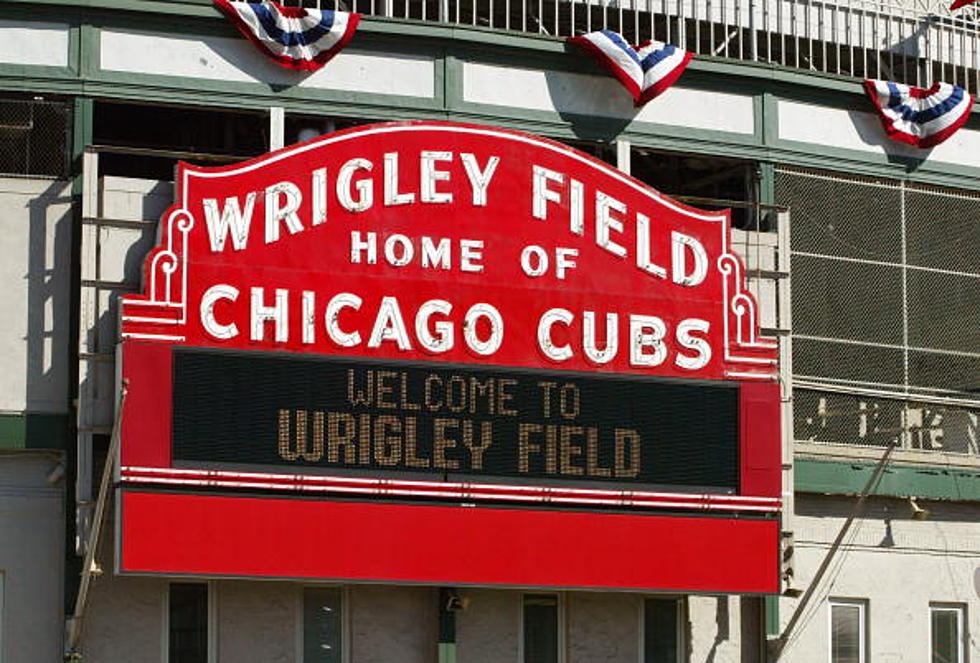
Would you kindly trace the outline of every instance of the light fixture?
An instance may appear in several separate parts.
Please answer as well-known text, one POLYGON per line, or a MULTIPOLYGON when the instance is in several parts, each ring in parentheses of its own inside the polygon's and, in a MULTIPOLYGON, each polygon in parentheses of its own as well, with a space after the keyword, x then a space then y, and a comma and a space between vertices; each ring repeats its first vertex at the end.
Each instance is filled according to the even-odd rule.
POLYGON ((89 570, 90 575, 94 577, 99 577, 104 573, 101 567, 93 558, 90 565, 89 570))
POLYGON ((46 483, 51 486, 57 486, 65 476, 65 465, 63 461, 59 461, 49 472, 46 477, 46 483))
POLYGON ((469 598, 460 596, 456 591, 450 591, 447 595, 445 609, 447 611, 456 611, 465 610, 469 604, 469 598))
POLYGON ((912 510, 912 518, 918 520, 924 520, 929 517, 930 513, 928 509, 921 507, 917 504, 916 497, 910 495, 909 499, 909 503, 912 510))

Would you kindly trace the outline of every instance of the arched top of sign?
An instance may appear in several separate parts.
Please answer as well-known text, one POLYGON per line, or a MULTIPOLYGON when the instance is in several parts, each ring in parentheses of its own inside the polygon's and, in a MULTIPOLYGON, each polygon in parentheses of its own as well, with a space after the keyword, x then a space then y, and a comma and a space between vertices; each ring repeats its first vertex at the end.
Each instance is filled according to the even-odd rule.
POLYGON ((122 300, 121 338, 195 346, 710 379, 775 380, 777 345, 758 336, 758 305, 746 288, 743 264, 731 247, 728 213, 697 210, 673 200, 604 163, 560 143, 516 131, 454 123, 408 122, 371 125, 331 134, 239 164, 216 168, 179 165, 176 200, 161 221, 158 244, 145 260, 144 294, 122 300))

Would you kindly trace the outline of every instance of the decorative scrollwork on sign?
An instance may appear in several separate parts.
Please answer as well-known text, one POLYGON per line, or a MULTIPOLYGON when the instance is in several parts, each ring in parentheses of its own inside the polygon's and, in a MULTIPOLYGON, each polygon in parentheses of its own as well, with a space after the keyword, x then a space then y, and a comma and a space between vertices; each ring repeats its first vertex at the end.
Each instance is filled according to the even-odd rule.
POLYGON ((145 264, 145 295, 127 297, 122 301, 121 336, 125 338, 147 338, 171 340, 183 340, 183 336, 176 332, 187 322, 187 268, 189 235, 195 224, 193 216, 187 209, 177 207, 169 210, 161 228, 159 244, 147 257, 145 264))
MULTIPOLYGON (((722 276, 722 282, 724 305, 724 345, 725 361, 737 364, 743 364, 745 368, 754 371, 765 371, 760 377, 771 377, 776 368, 778 344, 771 339, 760 337, 758 333, 758 305, 753 295, 743 289, 745 282, 744 267, 740 258, 732 253, 726 253, 718 257, 717 267, 722 276)), ((745 377, 747 375, 735 372, 738 376, 745 377)))
POLYGON ((149 271, 150 279, 149 304, 176 305, 182 309, 181 323, 186 320, 186 263, 188 236, 194 225, 194 219, 186 209, 176 209, 169 214, 166 224, 166 246, 153 256, 149 271), (179 235, 177 251, 175 249, 175 231, 179 235), (163 286, 158 282, 158 275, 163 278, 163 286))

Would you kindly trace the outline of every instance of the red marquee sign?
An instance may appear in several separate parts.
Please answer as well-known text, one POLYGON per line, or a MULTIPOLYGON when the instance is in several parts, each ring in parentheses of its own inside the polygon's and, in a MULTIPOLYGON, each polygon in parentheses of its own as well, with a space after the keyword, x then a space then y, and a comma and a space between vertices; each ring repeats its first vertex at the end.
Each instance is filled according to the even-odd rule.
POLYGON ((144 294, 121 301, 122 361, 128 391, 122 425, 119 571, 133 573, 319 578, 423 583, 776 592, 780 477, 779 404, 775 342, 758 337, 758 305, 746 289, 743 265, 731 249, 728 213, 692 209, 565 145, 519 132, 460 124, 412 121, 348 129, 226 168, 178 167, 175 203, 161 220, 158 245, 145 259, 144 294))

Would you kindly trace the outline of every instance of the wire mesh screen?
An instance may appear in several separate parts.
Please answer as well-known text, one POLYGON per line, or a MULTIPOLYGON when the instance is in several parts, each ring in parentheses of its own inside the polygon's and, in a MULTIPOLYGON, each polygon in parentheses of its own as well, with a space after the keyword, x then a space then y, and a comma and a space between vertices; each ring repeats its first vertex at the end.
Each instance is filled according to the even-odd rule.
POLYGON ((789 207, 792 218, 793 319, 796 439, 875 446, 897 440, 907 447, 976 454, 977 416, 980 411, 980 223, 980 194, 919 186, 900 181, 852 177, 818 171, 777 169, 776 202, 789 207))
POLYGON ((808 336, 895 345, 902 343, 902 270, 896 266, 828 259, 809 255, 793 255, 794 331, 808 336))
POLYGON ((68 172, 69 111, 66 102, 49 100, 0 98, 0 175, 64 177, 68 172))
POLYGON ((977 242, 980 237, 980 193, 951 192, 933 188, 907 187, 905 198, 907 246, 907 258, 909 263, 918 267, 963 272, 980 275, 980 247, 977 242), (942 229, 941 235, 937 233, 937 227, 942 229))
POLYGON ((860 181, 798 176, 780 172, 777 181, 778 189, 777 194, 785 200, 792 201, 792 238, 794 251, 895 263, 901 253, 901 221, 898 212, 901 206, 901 194, 895 181, 869 179, 860 181), (860 223, 848 222, 853 218, 860 218, 860 223))
MULTIPOLYGON (((901 349, 868 345, 843 343, 839 341, 825 341, 794 337, 793 350, 793 371, 801 377, 832 381, 843 384, 889 385, 902 383, 904 375, 904 353, 901 349)), ((795 291, 798 281, 794 280, 794 306, 800 299, 795 291)))
MULTIPOLYGON (((946 273, 909 270, 907 276, 909 320, 909 344, 913 347, 969 353, 980 353, 980 278, 946 273)), ((969 391, 969 386, 965 385, 963 391, 969 391)))

